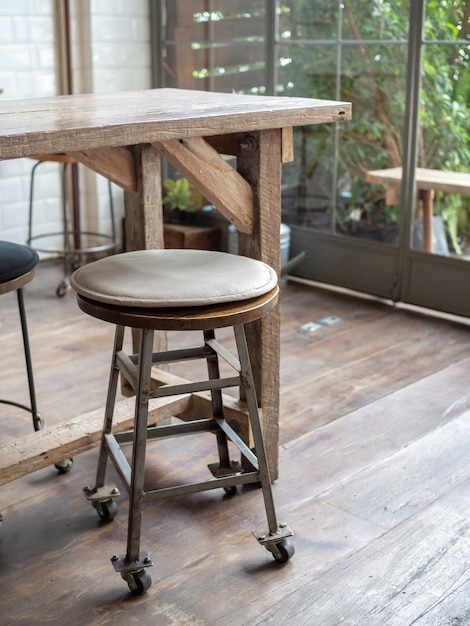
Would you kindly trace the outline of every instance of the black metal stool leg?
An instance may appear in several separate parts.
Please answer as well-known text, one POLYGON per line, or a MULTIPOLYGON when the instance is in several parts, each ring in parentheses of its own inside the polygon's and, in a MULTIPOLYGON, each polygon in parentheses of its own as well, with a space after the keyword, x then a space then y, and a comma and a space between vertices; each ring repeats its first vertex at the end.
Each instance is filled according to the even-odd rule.
POLYGON ((21 325, 25 361, 27 373, 28 383, 30 402, 30 406, 25 405, 17 402, 3 399, 0 402, 6 404, 18 407, 31 413, 32 417, 33 425, 35 431, 41 430, 45 424, 44 419, 37 410, 37 406, 33 372, 27 324, 22 287, 17 292, 18 307, 21 325))
POLYGON ((30 347, 26 316, 24 302, 23 291, 20 287, 17 292, 18 305, 21 325, 25 359, 27 373, 33 425, 36 432, 44 427, 44 420, 38 412, 37 407, 36 397, 30 347))

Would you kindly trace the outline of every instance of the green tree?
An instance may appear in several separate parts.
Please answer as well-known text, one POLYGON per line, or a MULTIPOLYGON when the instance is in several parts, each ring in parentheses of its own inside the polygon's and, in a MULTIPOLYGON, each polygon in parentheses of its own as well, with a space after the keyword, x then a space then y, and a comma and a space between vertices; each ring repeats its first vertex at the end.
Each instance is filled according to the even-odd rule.
MULTIPOLYGON (((384 190, 363 183, 366 171, 402 165, 403 135, 406 91, 407 44, 410 0, 347 0, 326 2, 322 0, 284 0, 279 5, 279 32, 281 41, 279 57, 279 91, 293 95, 345 100, 353 102, 353 119, 339 129, 339 169, 335 180, 342 181, 345 173, 354 180, 352 186, 365 201, 377 203, 384 190)), ((440 0, 426 2, 425 41, 423 54, 419 150, 419 166, 443 169, 468 169, 470 162, 470 99, 470 35, 469 0, 440 0), (457 43, 453 45, 438 43, 444 40, 457 43)), ((300 180, 307 183, 320 169, 329 171, 333 159, 335 128, 325 127, 302 130, 297 139, 302 165, 300 180)))

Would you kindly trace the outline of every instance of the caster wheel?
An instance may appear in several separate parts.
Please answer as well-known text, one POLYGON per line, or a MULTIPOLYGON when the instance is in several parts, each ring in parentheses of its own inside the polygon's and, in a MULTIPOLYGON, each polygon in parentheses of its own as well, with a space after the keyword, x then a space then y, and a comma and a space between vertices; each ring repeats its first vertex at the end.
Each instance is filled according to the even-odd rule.
POLYGON ((59 474, 64 474, 70 471, 73 465, 73 460, 72 458, 68 458, 56 464, 55 465, 56 470, 57 468, 59 474))
POLYGON ((57 287, 56 292, 56 296, 60 298, 64 297, 68 291, 69 287, 68 283, 64 281, 57 287))
POLYGON ((288 540, 285 539, 275 545, 279 554, 272 553, 275 560, 280 563, 286 563, 294 555, 295 551, 294 545, 288 540))
POLYGON ((236 485, 234 485, 230 487, 225 487, 224 490, 227 496, 232 496, 236 495, 238 490, 236 485))
POLYGON ((94 502, 92 503, 98 514, 101 520, 105 522, 111 521, 116 515, 118 511, 118 507, 117 503, 113 500, 110 500, 102 502, 94 502))
POLYGON ((142 595, 150 588, 152 581, 150 576, 145 570, 141 570, 127 576, 126 578, 130 591, 135 595, 142 595))

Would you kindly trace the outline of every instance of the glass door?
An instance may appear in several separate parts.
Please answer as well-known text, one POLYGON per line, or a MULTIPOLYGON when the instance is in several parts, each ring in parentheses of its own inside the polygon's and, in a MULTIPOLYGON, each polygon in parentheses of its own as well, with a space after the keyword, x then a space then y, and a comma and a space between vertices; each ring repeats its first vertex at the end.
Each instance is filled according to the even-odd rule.
POLYGON ((353 120, 342 125, 302 128, 296 131, 296 161, 284 167, 283 219, 292 229, 293 254, 307 250, 308 256, 296 272, 302 277, 343 286, 395 300, 399 292, 399 246, 402 241, 399 194, 390 194, 377 180, 375 172, 402 166, 407 83, 406 78, 410 2, 406 0, 393 2, 302 0, 278 0, 275 93, 350 101, 353 106, 353 120))
POLYGON ((414 186, 404 190, 405 199, 411 206, 409 252, 405 252, 402 299, 407 302, 466 316, 470 315, 468 292, 470 281, 470 34, 470 3, 466 0, 447 2, 428 1, 423 8, 423 28, 414 39, 414 57, 421 60, 421 83, 417 101, 413 104, 417 110, 417 133, 410 151, 410 166, 414 165, 414 186))
POLYGON ((296 272, 300 277, 347 287, 390 299, 470 316, 470 301, 463 286, 469 282, 470 206, 469 25, 470 5, 469 0, 372 2, 344 0, 337 2, 287 0, 278 2, 277 92, 349 101, 353 102, 353 120, 335 128, 308 128, 297 131, 297 162, 285 168, 284 219, 293 229, 293 254, 307 249, 309 255, 296 272))

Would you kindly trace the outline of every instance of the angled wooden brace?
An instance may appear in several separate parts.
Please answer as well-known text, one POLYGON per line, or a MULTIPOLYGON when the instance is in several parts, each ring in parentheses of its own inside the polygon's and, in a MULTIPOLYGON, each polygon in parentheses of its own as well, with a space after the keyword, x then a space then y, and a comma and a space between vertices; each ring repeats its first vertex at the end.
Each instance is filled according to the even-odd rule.
POLYGON ((218 208, 223 215, 241 232, 249 234, 253 233, 253 199, 251 186, 239 173, 226 162, 222 156, 201 137, 192 137, 179 140, 173 139, 160 142, 153 144, 178 171, 189 180, 200 193, 218 208))

